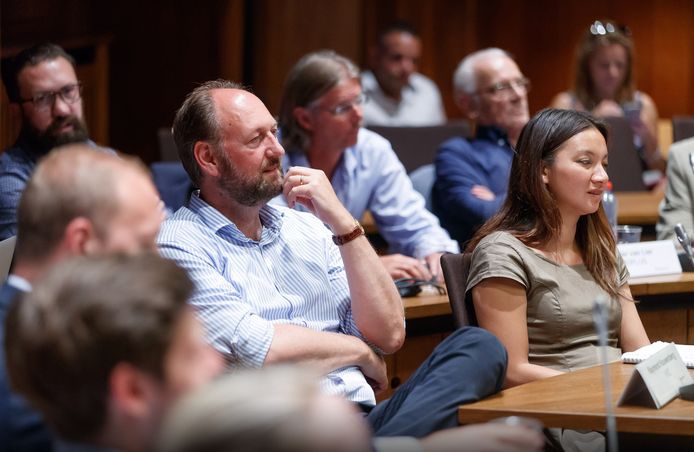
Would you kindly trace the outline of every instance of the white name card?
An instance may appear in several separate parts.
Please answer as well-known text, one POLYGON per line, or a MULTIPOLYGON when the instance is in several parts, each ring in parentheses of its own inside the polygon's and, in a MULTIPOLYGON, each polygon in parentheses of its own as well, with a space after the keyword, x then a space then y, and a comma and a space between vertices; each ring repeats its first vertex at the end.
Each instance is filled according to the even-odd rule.
POLYGON ((692 378, 673 344, 669 344, 661 350, 635 366, 635 370, 617 403, 619 406, 630 404, 653 406, 658 410, 679 395, 679 387, 693 383, 692 378))
POLYGON ((682 269, 677 254, 674 244, 671 240, 661 240, 659 241, 653 241, 633 243, 625 243, 617 245, 619 251, 622 256, 632 278, 681 273, 682 269))

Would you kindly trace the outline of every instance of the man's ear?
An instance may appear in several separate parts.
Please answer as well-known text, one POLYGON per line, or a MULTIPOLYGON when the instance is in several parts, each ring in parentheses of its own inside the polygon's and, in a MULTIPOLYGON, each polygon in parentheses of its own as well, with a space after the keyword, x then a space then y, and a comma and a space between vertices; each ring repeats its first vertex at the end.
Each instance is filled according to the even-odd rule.
POLYGON ((458 92, 460 93, 456 93, 456 103, 466 116, 469 120, 476 121, 479 116, 479 102, 475 95, 462 92, 458 92))
POLYGON ((118 410, 119 414, 124 414, 130 417, 141 419, 147 419, 151 416, 152 410, 156 408, 153 401, 156 400, 156 384, 153 378, 145 372, 130 364, 125 362, 120 362, 114 366, 109 377, 109 394, 110 406, 118 410))
POLYGON ((194 146, 193 152, 196 162, 203 173, 215 177, 220 175, 219 165, 217 153, 211 144, 205 141, 197 141, 194 146))
POLYGON ((65 229, 63 237, 63 244, 70 254, 75 256, 88 254, 92 254, 98 250, 99 242, 94 226, 91 220, 85 217, 76 217, 69 222, 65 229))
POLYGON ((312 131, 314 127, 313 126, 313 119, 308 109, 303 107, 296 107, 291 111, 294 117, 300 127, 307 131, 312 131))

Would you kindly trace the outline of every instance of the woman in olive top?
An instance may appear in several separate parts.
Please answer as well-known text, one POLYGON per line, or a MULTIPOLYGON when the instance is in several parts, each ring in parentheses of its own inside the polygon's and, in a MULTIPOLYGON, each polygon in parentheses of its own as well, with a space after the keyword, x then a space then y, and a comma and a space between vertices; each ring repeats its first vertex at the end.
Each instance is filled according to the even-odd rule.
POLYGON ((483 226, 470 243, 468 250, 474 250, 467 289, 471 291, 479 325, 495 334, 508 350, 509 360, 506 382, 507 387, 598 364, 596 350, 598 340, 593 324, 592 307, 595 297, 603 296, 608 300, 609 356, 616 360, 622 351, 631 351, 649 343, 627 284, 628 271, 616 249, 615 240, 601 205, 602 194, 607 184, 607 154, 605 125, 587 114, 568 110, 547 109, 532 118, 521 133, 511 171, 508 197, 500 212, 483 226))

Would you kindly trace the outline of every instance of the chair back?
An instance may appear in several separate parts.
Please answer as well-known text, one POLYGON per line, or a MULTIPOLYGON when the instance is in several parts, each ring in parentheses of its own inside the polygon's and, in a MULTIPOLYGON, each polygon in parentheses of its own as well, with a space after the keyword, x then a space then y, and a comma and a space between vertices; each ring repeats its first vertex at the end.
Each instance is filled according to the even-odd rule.
POLYGON ((643 169, 640 158, 634 144, 633 139, 634 135, 627 119, 622 117, 608 117, 603 120, 608 124, 609 130, 609 140, 608 144, 609 158, 609 164, 608 173, 614 187, 614 191, 642 191, 646 190, 642 177, 643 169))
POLYGON ((447 139, 458 136, 469 137, 471 133, 470 127, 467 121, 458 121, 436 126, 412 127, 377 126, 369 126, 368 128, 389 140, 396 154, 405 167, 408 173, 424 165, 433 163, 439 146, 447 139))
POLYGON ((694 116, 672 116, 673 136, 673 142, 680 141, 694 136, 694 116))
POLYGON ((180 161, 173 162, 156 162, 151 164, 151 170, 154 183, 162 200, 168 209, 174 212, 188 201, 189 195, 194 188, 191 180, 180 161))
POLYGON ((443 254, 441 258, 441 265, 452 311, 454 323, 457 329, 466 326, 477 326, 477 321, 472 300, 471 295, 466 293, 467 281, 471 263, 472 253, 462 253, 458 254, 443 254))
POLYGON ((16 236, 13 236, 1 241, 0 242, 0 277, 3 282, 9 274, 13 258, 15 248, 16 240, 16 236))
POLYGON ((434 164, 430 163, 431 164, 424 165, 418 168, 409 174, 409 177, 413 185, 413 188, 424 197, 427 210, 432 211, 432 207, 431 194, 435 179, 436 173, 434 164))

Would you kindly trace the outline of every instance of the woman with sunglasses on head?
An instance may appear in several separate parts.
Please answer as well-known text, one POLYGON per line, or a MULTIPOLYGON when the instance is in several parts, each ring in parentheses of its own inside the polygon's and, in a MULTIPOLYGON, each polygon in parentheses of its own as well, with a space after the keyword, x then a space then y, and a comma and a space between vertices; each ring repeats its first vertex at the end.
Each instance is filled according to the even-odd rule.
MULTIPOLYGON (((597 351, 598 337, 593 324, 592 309, 594 301, 599 296, 608 301, 608 360, 619 359, 622 351, 632 351, 650 343, 636 309, 628 284, 628 271, 616 248, 615 240, 601 204, 602 194, 607 185, 607 130, 605 124, 585 113, 571 110, 546 109, 535 115, 521 131, 510 173, 508 195, 500 211, 480 228, 466 249, 473 253, 466 289, 471 292, 478 324, 497 336, 509 353, 505 388, 599 364, 597 351)), ((569 430, 560 436, 561 443, 578 441, 569 430)), ((591 433, 598 445, 603 441, 602 435, 591 433)))
POLYGON ((636 89, 633 63, 634 47, 629 30, 625 27, 616 25, 610 21, 605 20, 594 22, 585 33, 577 48, 576 59, 576 70, 573 91, 559 93, 551 102, 552 107, 586 111, 599 118, 619 116, 628 119, 634 133, 634 143, 639 153, 644 169, 664 171, 666 164, 658 148, 657 137, 657 126, 658 114, 654 103, 650 96, 636 89))

